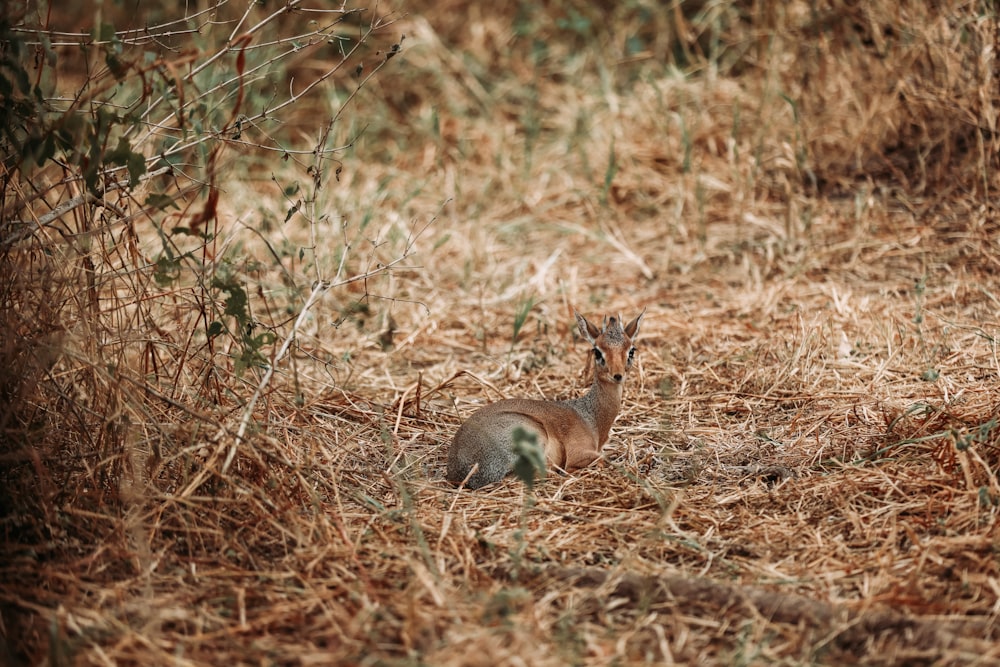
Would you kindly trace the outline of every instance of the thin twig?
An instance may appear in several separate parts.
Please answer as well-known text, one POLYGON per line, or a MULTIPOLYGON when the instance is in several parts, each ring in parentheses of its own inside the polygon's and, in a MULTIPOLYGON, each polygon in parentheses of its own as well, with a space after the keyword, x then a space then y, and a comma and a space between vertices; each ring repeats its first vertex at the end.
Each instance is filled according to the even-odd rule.
POLYGON ((254 393, 246 407, 237 432, 223 465, 222 470, 223 475, 227 472, 237 452, 239 444, 243 440, 253 414, 256 403, 270 382, 273 375, 276 364, 282 360, 293 342, 300 327, 305 321, 310 310, 323 294, 330 289, 330 285, 317 282, 305 303, 289 333, 286 337, 273 362, 267 366, 264 374, 254 393))
POLYGON ((305 321, 307 315, 315 303, 330 289, 362 280, 366 280, 387 271, 408 257, 412 244, 404 250, 402 255, 394 260, 375 269, 338 282, 317 281, 284 342, 277 353, 273 362, 268 364, 261 380, 245 409, 238 429, 222 467, 222 474, 226 473, 235 457, 240 444, 244 439, 257 402, 270 382, 273 375, 275 366, 285 357, 300 327, 305 321))

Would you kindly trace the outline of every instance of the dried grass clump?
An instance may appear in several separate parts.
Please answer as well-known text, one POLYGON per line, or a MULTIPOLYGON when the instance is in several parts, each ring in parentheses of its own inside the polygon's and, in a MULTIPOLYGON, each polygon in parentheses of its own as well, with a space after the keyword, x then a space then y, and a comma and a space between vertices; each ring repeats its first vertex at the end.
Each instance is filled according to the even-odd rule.
POLYGON ((896 182, 907 192, 935 194, 961 181, 985 194, 996 187, 998 136, 998 92, 994 49, 998 38, 995 8, 984 3, 953 3, 943 7, 916 3, 871 3, 852 7, 838 3, 815 6, 809 18, 793 31, 791 39, 798 43, 796 60, 787 62, 784 74, 800 106, 797 110, 808 145, 804 148, 814 158, 815 178, 837 189, 851 180, 865 177, 896 182))
MULTIPOLYGON (((212 238, 175 233, 203 209, 209 194, 186 188, 161 212, 136 194, 75 205, 39 226, 11 226, 10 211, 50 213, 79 194, 68 185, 45 198, 5 202, 2 296, 0 495, 0 656, 14 664, 862 664, 999 665, 1000 376, 994 152, 988 5, 680 3, 668 9, 637 1, 605 10, 571 3, 476 5, 407 6, 391 37, 362 53, 391 63, 359 89, 351 67, 333 75, 329 97, 295 106, 289 126, 330 118, 347 98, 359 106, 329 130, 353 148, 326 152, 319 175, 305 152, 275 164, 260 158, 218 162, 218 196, 212 238), (529 490, 514 477, 473 494, 444 482, 446 448, 463 416, 498 396, 566 397, 585 391, 587 350, 574 334, 572 313, 632 312, 647 306, 635 369, 602 463, 569 476, 551 474, 529 490)), ((289 62, 297 77, 323 71, 323 45, 289 62)), ((259 122, 243 136, 264 147, 259 122)), ((300 26, 302 15, 288 11, 281 25, 300 26)))

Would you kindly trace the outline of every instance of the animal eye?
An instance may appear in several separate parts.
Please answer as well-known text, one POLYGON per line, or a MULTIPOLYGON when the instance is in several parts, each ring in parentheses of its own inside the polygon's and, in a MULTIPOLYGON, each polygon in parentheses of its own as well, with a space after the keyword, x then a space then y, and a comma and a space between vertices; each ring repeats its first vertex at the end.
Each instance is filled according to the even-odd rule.
POLYGON ((631 347, 628 352, 627 359, 627 364, 630 366, 633 362, 634 356, 636 351, 636 347, 631 347))
POLYGON ((602 352, 597 348, 593 348, 595 360, 598 364, 604 365, 604 358, 602 352))

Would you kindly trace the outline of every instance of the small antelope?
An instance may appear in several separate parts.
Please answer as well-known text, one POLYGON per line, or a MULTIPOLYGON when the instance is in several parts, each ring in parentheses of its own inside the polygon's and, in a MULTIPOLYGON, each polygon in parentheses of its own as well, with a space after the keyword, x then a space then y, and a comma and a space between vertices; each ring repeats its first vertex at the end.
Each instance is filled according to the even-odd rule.
POLYGON ((544 450, 548 465, 568 470, 586 467, 599 458, 601 449, 608 439, 610 429, 620 410, 624 378, 633 361, 635 350, 634 343, 644 312, 623 327, 621 317, 606 317, 600 330, 578 313, 574 312, 580 333, 592 344, 595 366, 592 386, 586 394, 574 399, 559 401, 524 399, 504 399, 483 407, 471 415, 456 433, 448 453, 447 480, 457 485, 463 482, 472 490, 497 481, 511 472, 516 461, 514 432, 519 428, 535 437, 544 450))

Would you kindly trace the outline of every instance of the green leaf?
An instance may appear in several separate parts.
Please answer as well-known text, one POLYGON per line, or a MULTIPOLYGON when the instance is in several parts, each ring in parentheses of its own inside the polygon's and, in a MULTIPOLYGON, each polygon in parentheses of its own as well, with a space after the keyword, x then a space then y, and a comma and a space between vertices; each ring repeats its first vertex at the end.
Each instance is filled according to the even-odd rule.
POLYGON ((140 154, 134 152, 130 152, 127 161, 126 166, 129 173, 129 183, 130 187, 134 187, 138 184, 140 179, 146 172, 146 163, 144 157, 140 154))
POLYGON ((51 133, 47 133, 42 137, 29 137, 22 146, 22 153, 26 161, 33 161, 37 166, 41 166, 55 155, 55 136, 51 133))
POLYGON ((432 250, 436 250, 442 246, 449 241, 451 237, 451 232, 446 233, 436 241, 433 246, 432 250))
POLYGON ((96 37, 97 41, 106 42, 110 42, 115 40, 116 36, 115 30, 113 25, 108 23, 102 23, 97 30, 95 37, 96 37))
POLYGON ((142 155, 132 151, 130 142, 125 137, 121 137, 115 149, 105 156, 106 163, 119 166, 125 166, 129 173, 129 187, 135 187, 138 183, 140 178, 146 171, 145 160, 142 155))
POLYGON ((120 81, 125 78, 129 70, 128 63, 120 58, 116 53, 109 49, 105 57, 105 62, 115 79, 120 81))
POLYGON ((264 332, 252 339, 251 344, 254 348, 259 350, 265 346, 273 344, 277 339, 276 335, 272 332, 264 332))
POLYGON ((512 346, 518 336, 522 327, 525 323, 530 312, 536 303, 533 296, 529 296, 518 304, 514 319, 513 328, 513 335, 512 346))
POLYGON ((170 284, 180 276, 180 260, 165 254, 159 257, 154 266, 154 271, 153 275, 154 279, 159 286, 166 286, 170 284))
POLYGON ((171 207, 181 210, 175 198, 164 193, 150 193, 145 200, 144 206, 158 209, 162 211, 170 207, 171 207))
POLYGON ((242 322, 247 319, 247 314, 248 298, 244 288, 237 286, 229 286, 227 290, 231 296, 225 302, 225 314, 236 317, 238 321, 242 322))
POLYGON ((220 335, 225 332, 225 327, 221 322, 217 321, 213 321, 208 327, 207 334, 209 338, 213 338, 220 335))
POLYGON ((536 474, 543 479, 546 474, 546 461, 544 447, 539 443, 537 434, 517 426, 513 432, 514 443, 513 452, 516 458, 513 468, 514 475, 523 482, 529 489, 533 489, 536 474))

